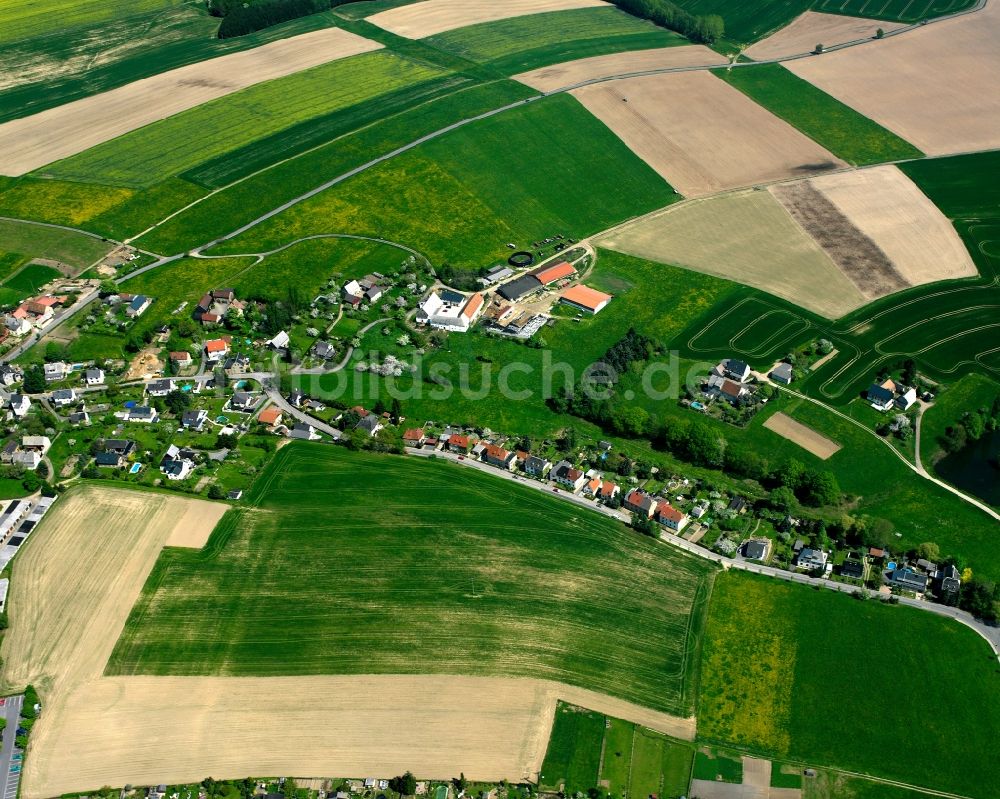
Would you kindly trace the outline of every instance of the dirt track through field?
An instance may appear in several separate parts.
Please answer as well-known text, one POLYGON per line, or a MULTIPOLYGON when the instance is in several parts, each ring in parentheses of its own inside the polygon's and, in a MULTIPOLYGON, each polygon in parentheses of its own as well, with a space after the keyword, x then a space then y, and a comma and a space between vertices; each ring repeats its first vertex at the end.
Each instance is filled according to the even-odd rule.
POLYGON ((693 197, 780 179, 816 174, 846 166, 841 160, 720 79, 705 71, 636 77, 574 89, 571 93, 682 195, 693 197))
POLYGON ((1000 2, 989 0, 985 8, 975 13, 929 25, 883 41, 787 63, 788 69, 899 135, 928 154, 939 155, 1000 147, 1000 93, 997 89, 997 77, 1000 72, 1000 2))
POLYGON ((79 152, 143 126, 258 83, 278 78, 337 59, 382 48, 380 44, 338 28, 326 28, 183 67, 0 125, 0 174, 18 176, 79 152))
POLYGON ((14 564, 9 610, 12 624, 3 644, 5 686, 18 688, 31 681, 40 689, 46 712, 35 727, 22 781, 22 797, 35 799, 109 785, 193 782, 211 773, 217 777, 240 777, 250 773, 387 775, 410 769, 424 777, 448 778, 463 770, 472 778, 521 780, 535 776, 541 764, 558 698, 690 740, 695 736, 695 719, 678 718, 597 693, 545 680, 439 675, 367 675, 248 678, 210 677, 104 677, 104 666, 163 545, 202 545, 228 506, 167 495, 85 487, 60 499, 14 564))
POLYGON ((606 7, 604 0, 507 0, 500 2, 493 0, 425 0, 416 3, 380 12, 368 17, 367 21, 398 35, 412 39, 422 38, 470 25, 537 13, 591 7, 606 7))
POLYGON ((841 445, 822 435, 808 426, 802 424, 781 412, 774 414, 765 421, 763 426, 768 429, 800 446, 824 461, 841 449, 841 445))
POLYGON ((823 249, 840 269, 857 287, 865 297, 872 299, 908 287, 909 283, 895 268, 892 262, 881 248, 860 230, 828 199, 808 180, 771 187, 771 192, 801 226, 823 249))
POLYGON ((901 23, 886 22, 858 17, 841 16, 810 11, 806 11, 786 26, 746 49, 743 54, 756 61, 762 61, 811 52, 819 42, 828 48, 843 43, 874 37, 879 27, 888 32, 903 27, 901 23))
POLYGON ((683 46, 650 49, 583 58, 536 69, 513 76, 513 79, 543 92, 551 91, 583 82, 633 72, 668 68, 725 65, 729 61, 703 45, 687 45, 683 46))

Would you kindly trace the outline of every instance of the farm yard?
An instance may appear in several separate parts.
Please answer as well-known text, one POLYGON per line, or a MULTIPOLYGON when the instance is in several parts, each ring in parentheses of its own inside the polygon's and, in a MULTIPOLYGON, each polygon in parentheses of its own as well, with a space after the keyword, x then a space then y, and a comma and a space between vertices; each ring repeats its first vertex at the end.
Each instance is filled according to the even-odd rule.
MULTIPOLYGON (((237 150, 246 159, 244 146, 280 133, 283 139, 299 125, 317 120, 339 111, 370 102, 403 88, 440 78, 444 72, 391 53, 379 52, 333 61, 236 92, 126 134, 44 169, 44 174, 55 178, 139 187, 157 183, 198 165, 237 150)), ((254 159, 260 167, 270 160, 254 159)), ((252 159, 255 148, 249 147, 249 153, 252 159)))
POLYGON ((700 196, 758 183, 831 170, 845 166, 844 162, 717 78, 703 71, 635 77, 575 89, 570 93, 685 197, 700 196), (673 111, 681 106, 686 110, 682 116, 673 111))
POLYGON ((639 19, 613 7, 602 7, 538 13, 465 27, 427 38, 424 42, 475 62, 488 63, 491 68, 505 74, 541 67, 561 61, 653 48, 664 48, 688 44, 688 40, 677 34, 639 19))
POLYGON ((558 63, 514 75, 514 79, 543 92, 552 91, 587 81, 632 72, 679 67, 709 66, 725 64, 724 59, 717 53, 702 45, 686 45, 642 50, 634 50, 623 53, 596 56, 558 63))
POLYGON ((617 529, 613 524, 512 485, 496 497, 492 478, 450 465, 292 445, 283 449, 256 488, 250 509, 235 511, 210 542, 211 556, 164 552, 109 662, 108 674, 264 676, 319 674, 463 674, 554 679, 683 716, 691 710, 689 659, 698 647, 698 603, 705 597, 711 566, 617 529), (635 588, 607 602, 605 587, 627 583, 635 588), (393 569, 385 571, 379 561, 388 550, 394 552, 393 569), (500 530, 488 521, 501 512, 509 523, 500 530), (267 573, 250 567, 266 552, 267 573), (300 610, 290 617, 287 602, 300 610))
POLYGON ((816 591, 738 572, 727 572, 716 579, 707 622, 699 705, 699 735, 709 740, 732 742, 751 751, 840 768, 972 796, 990 796, 1000 786, 983 749, 987 737, 971 740, 960 731, 972 723, 993 737, 1000 733, 1000 709, 992 699, 998 690, 995 660, 975 633, 961 625, 915 610, 860 601, 825 590, 816 591), (950 713, 936 714, 934 725, 925 724, 927 708, 949 707, 950 713), (843 653, 834 669, 829 666, 834 653, 843 653), (881 689, 891 684, 889 696, 881 689))
POLYGON ((501 5, 485 0, 424 0, 419 2, 379 12, 367 17, 367 21, 397 35, 411 39, 420 39, 468 26, 526 15, 546 12, 605 6, 604 0, 511 0, 501 5))
POLYGON ((1000 67, 1000 53, 994 45, 1000 26, 1000 5, 989 1, 981 11, 923 28, 876 44, 825 54, 820 57, 790 62, 788 69, 931 155, 939 155, 997 148, 1000 144, 1000 97, 990 90, 993 75, 1000 67))
POLYGON ((77 153, 148 124, 255 84, 292 74, 329 61, 378 49, 381 45, 340 29, 330 28, 270 43, 253 50, 233 53, 203 62, 182 67, 96 95, 0 125, 0 147, 6 155, 1 168, 5 175, 20 175, 77 153), (157 103, 148 102, 151 97, 157 97, 157 103))

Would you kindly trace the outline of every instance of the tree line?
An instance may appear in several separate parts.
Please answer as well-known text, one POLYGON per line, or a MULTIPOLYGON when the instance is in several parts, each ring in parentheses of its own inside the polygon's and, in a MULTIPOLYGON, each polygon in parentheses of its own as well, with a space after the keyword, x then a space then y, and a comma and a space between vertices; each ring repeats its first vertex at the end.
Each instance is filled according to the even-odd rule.
POLYGON ((216 36, 221 39, 243 36, 293 19, 322 12, 352 0, 250 0, 208 0, 208 10, 211 15, 223 18, 216 36))
POLYGON ((677 32, 693 41, 708 44, 714 43, 724 35, 724 22, 721 16, 713 14, 705 15, 695 15, 683 9, 669 0, 610 0, 619 8, 634 16, 649 20, 660 26, 677 32))

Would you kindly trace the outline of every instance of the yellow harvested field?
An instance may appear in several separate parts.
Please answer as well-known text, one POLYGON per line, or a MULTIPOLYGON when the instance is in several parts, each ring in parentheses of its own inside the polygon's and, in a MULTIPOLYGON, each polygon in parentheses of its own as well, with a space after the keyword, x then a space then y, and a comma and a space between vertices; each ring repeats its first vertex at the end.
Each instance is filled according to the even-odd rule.
POLYGON ((636 77, 574 89, 571 93, 682 195, 693 197, 846 167, 845 163, 733 87, 705 71, 636 77))
POLYGON ((1000 93, 997 89, 997 76, 1000 72, 1000 3, 992 0, 980 11, 932 24, 875 43, 787 63, 788 69, 932 155, 1000 148, 1000 93))
POLYGON ((779 296, 828 318, 837 318, 865 304, 867 299, 768 191, 745 190, 718 197, 696 200, 676 205, 612 230, 595 241, 600 246, 664 263, 672 264, 740 282, 779 296))
POLYGON ((822 435, 811 428, 796 421, 782 412, 778 412, 767 419, 763 426, 780 436, 791 441, 822 460, 826 460, 841 449, 841 445, 822 435))
POLYGON ((409 769, 423 777, 447 779, 462 771, 474 779, 523 781, 538 776, 558 698, 630 719, 690 741, 694 735, 694 719, 678 719, 557 683, 535 680, 450 676, 377 675, 249 678, 201 677, 106 677, 75 690, 61 709, 59 723, 45 726, 46 735, 35 740, 42 757, 31 758, 26 765, 24 798, 35 799, 106 784, 193 783, 209 773, 222 778, 254 773, 327 775, 334 774, 394 774, 409 769))
POLYGON ((619 75, 669 68, 716 66, 726 65, 728 60, 703 45, 691 45, 674 47, 650 49, 583 58, 536 69, 513 76, 516 80, 542 92, 547 92, 593 80, 597 80, 619 75))
POLYGON ((109 785, 195 782, 210 773, 217 777, 241 777, 249 773, 296 774, 388 774, 410 769, 423 776, 447 779, 463 770, 472 777, 490 780, 534 778, 543 759, 557 699, 573 702, 691 741, 695 735, 695 719, 674 717, 586 690, 544 680, 445 676, 375 675, 245 678, 211 677, 104 677, 104 666, 163 545, 201 545, 228 506, 160 494, 90 487, 73 491, 59 500, 16 560, 8 605, 12 625, 3 642, 3 684, 12 690, 32 681, 39 689, 47 709, 34 728, 20 788, 24 799, 37 799, 109 785))
POLYGON ((816 178, 809 182, 832 202, 856 228, 875 242, 906 281, 913 286, 936 281, 977 275, 977 269, 953 225, 913 182, 895 166, 888 165, 816 178))
POLYGON ((282 77, 334 60, 378 49, 383 45, 338 28, 328 28, 264 44, 254 49, 230 54, 183 67, 0 125, 0 174, 18 176, 159 120, 258 83, 282 77))
POLYGON ((493 0, 424 0, 419 2, 380 12, 368 17, 366 21, 398 35, 412 39, 419 39, 470 25, 538 13, 592 7, 606 7, 604 0, 507 0, 500 2, 493 0))
POLYGON ((872 39, 879 28, 887 32, 901 28, 903 24, 856 17, 844 16, 806 11, 786 26, 746 49, 743 54, 756 61, 762 61, 812 52, 817 43, 822 43, 826 48, 862 39, 872 39))

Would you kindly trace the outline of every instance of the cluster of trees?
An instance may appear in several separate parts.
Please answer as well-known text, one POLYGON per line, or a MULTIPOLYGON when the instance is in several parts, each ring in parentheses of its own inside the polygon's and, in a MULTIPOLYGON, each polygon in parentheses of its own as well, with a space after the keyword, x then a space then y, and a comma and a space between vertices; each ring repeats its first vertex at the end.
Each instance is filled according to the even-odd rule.
POLYGON ((695 15, 681 8, 668 0, 611 0, 618 7, 635 16, 652 21, 656 24, 679 33, 696 42, 711 44, 724 35, 724 22, 722 17, 717 15, 695 15))
POLYGON ((223 18, 216 36, 221 39, 230 38, 244 35, 257 31, 294 19, 328 10, 351 0, 259 0, 249 3, 244 0, 209 0, 209 14, 223 18))
POLYGON ((645 361, 649 359, 654 352, 655 346, 652 339, 636 332, 634 328, 630 328, 625 336, 607 350, 602 359, 602 363, 613 369, 616 375, 624 374, 632 363, 645 361))
POLYGON ((446 285, 460 291, 472 291, 479 288, 478 277, 486 276, 487 266, 480 269, 478 273, 468 270, 457 269, 450 264, 446 262, 433 270, 439 280, 446 285))
POLYGON ((959 606, 977 617, 990 622, 996 622, 1000 617, 1000 586, 989 580, 971 575, 967 581, 963 580, 963 584, 960 593, 959 606))
POLYGON ((998 395, 989 408, 983 407, 973 411, 966 412, 959 421, 947 428, 939 443, 946 452, 954 452, 960 450, 970 442, 978 441, 984 434, 1000 430, 1000 395, 998 395))

